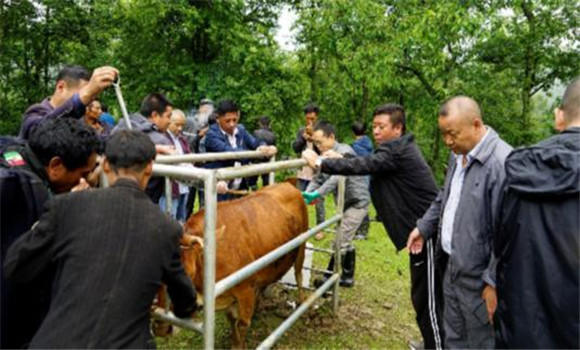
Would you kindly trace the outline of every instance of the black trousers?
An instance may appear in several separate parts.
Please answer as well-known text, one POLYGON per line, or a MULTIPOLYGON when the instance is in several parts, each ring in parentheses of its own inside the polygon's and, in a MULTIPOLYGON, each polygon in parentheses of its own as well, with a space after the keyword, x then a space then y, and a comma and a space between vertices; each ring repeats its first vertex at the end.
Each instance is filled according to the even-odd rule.
POLYGON ((413 306, 416 313, 416 320, 423 338, 425 349, 443 349, 443 330, 442 280, 440 273, 435 267, 434 250, 432 240, 428 240, 421 254, 416 255, 410 254, 411 297, 413 306))

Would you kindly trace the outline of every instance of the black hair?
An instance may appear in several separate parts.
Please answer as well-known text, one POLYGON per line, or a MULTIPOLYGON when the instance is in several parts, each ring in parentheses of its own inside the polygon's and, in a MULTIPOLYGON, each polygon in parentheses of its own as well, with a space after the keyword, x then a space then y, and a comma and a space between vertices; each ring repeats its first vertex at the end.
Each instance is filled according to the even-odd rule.
POLYGON ((561 109, 564 111, 564 115, 566 123, 570 123, 580 118, 580 77, 577 77, 569 84, 564 93, 561 105, 561 109))
POLYGON ((208 125, 212 125, 216 123, 217 122, 217 118, 218 116, 217 111, 213 111, 208 117, 208 125))
POLYGON ((259 123, 262 128, 270 128, 270 120, 268 116, 264 115, 265 116, 261 116, 258 120, 259 123))
POLYGON ((379 106, 375 109, 373 113, 373 117, 383 114, 389 115, 391 123, 393 127, 398 125, 402 125, 402 134, 405 134, 406 130, 406 119, 405 112, 403 106, 398 104, 390 103, 379 106))
POLYGON ((139 172, 143 170, 151 161, 155 159, 156 153, 155 146, 148 136, 141 131, 133 130, 120 130, 112 135, 107 142, 105 150, 105 155, 109 164, 115 173, 120 169, 128 169, 139 172))
POLYGON ((313 131, 322 130, 325 137, 329 137, 332 133, 336 138, 336 134, 334 126, 329 122, 324 120, 319 120, 314 126, 313 131))
POLYGON ((319 107, 316 104, 310 103, 309 104, 305 106, 304 110, 304 114, 313 113, 317 114, 318 115, 320 111, 319 107))
POLYGON ((108 113, 108 104, 107 106, 104 102, 100 101, 101 105, 101 108, 103 112, 108 113))
POLYGON ((56 78, 56 81, 64 80, 68 83, 77 84, 82 80, 89 81, 91 77, 91 75, 87 69, 81 66, 75 65, 70 65, 72 66, 67 65, 60 70, 56 78))
POLYGON ((366 129, 366 125, 363 123, 359 121, 355 121, 352 125, 352 128, 351 128, 353 132, 356 136, 361 136, 365 134, 366 129))
POLYGON ((230 100, 223 100, 219 102, 217 109, 217 115, 219 116, 223 116, 227 113, 231 113, 232 112, 236 113, 240 111, 238 105, 234 102, 230 100))
POLYGON ((155 110, 159 115, 163 114, 168 106, 173 106, 173 103, 164 95, 160 93, 151 93, 144 98, 141 104, 139 112, 146 118, 150 118, 150 117, 155 110))
POLYGON ((68 170, 74 170, 86 165, 89 158, 92 154, 100 151, 101 143, 92 128, 86 125, 78 120, 70 118, 59 118, 42 122, 32 133, 29 140, 29 146, 32 151, 40 161, 43 166, 47 166, 53 157, 59 157, 68 170))

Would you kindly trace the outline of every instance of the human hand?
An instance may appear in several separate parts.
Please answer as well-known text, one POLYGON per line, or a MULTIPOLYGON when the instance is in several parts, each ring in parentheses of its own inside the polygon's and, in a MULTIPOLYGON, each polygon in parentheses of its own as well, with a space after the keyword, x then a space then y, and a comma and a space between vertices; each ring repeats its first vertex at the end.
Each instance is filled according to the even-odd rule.
POLYGON ((262 145, 264 146, 259 146, 256 150, 260 152, 269 157, 270 157, 274 156, 277 152, 277 148, 274 146, 270 146, 262 145))
POLYGON ((109 66, 103 66, 105 67, 100 67, 94 70, 90 79, 88 83, 80 89, 79 94, 81 101, 85 106, 87 105, 100 94, 103 90, 112 85, 112 84, 116 79, 119 73, 117 69, 109 66))
POLYGON ((228 185, 226 181, 225 181, 222 180, 217 182, 217 193, 219 194, 223 194, 227 193, 228 189, 228 185))
POLYGON ((409 251, 412 254, 416 254, 414 255, 421 253, 424 243, 424 238, 421 234, 418 228, 414 228, 412 232, 409 235, 406 247, 409 251))
POLYGON ((485 300, 488 317, 489 321, 493 326, 493 317, 495 312, 497 308, 497 296, 496 289, 490 285, 486 285, 483 290, 482 294, 482 298, 485 300))
POLYGON ((324 152, 323 156, 329 158, 343 158, 343 155, 333 150, 329 150, 325 152, 324 152))
POLYGON ((318 191, 308 192, 305 191, 301 193, 304 199, 306 204, 309 205, 314 201, 318 199, 321 196, 319 192, 318 191))
POLYGON ((198 131, 198 135, 200 138, 204 136, 207 132, 209 128, 210 127, 206 127, 204 128, 203 128, 198 131))
POLYGON ((157 154, 170 155, 176 154, 175 146, 165 145, 155 145, 156 150, 157 154))
POLYGON ((85 190, 92 188, 91 187, 85 178, 81 178, 78 184, 71 189, 71 192, 75 192, 85 190))
POLYGON ((318 154, 315 151, 308 149, 302 152, 302 158, 306 160, 309 167, 314 168, 316 167, 316 162, 318 158, 318 154))

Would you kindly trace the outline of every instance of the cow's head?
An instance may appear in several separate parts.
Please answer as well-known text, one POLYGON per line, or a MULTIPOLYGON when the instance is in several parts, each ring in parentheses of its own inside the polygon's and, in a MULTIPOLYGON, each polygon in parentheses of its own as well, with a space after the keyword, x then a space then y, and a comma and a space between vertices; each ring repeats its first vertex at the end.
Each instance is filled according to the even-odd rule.
MULTIPOLYGON (((203 237, 192 234, 189 230, 189 226, 185 226, 185 229, 180 241, 181 253, 181 257, 186 273, 195 284, 195 279, 198 272, 203 276, 203 237)), ((223 234, 225 230, 225 226, 216 229, 216 236, 223 234)))

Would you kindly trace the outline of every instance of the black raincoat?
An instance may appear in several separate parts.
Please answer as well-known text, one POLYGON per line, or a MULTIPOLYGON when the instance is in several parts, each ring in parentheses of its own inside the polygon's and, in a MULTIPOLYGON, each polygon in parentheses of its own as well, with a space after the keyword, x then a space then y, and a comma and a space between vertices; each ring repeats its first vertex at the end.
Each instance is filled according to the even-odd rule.
POLYGON ((496 237, 495 253, 498 258, 497 277, 498 308, 495 317, 497 348, 579 348, 580 328, 579 318, 580 228, 580 128, 571 128, 534 146, 513 151, 506 161, 506 179, 502 203, 499 207, 500 213, 500 227, 496 237))

